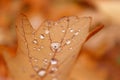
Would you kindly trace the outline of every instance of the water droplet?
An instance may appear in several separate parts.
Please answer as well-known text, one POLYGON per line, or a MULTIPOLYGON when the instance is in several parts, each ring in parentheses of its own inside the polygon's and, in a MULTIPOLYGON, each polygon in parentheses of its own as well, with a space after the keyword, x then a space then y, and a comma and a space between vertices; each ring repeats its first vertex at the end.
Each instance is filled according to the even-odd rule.
POLYGON ((66 30, 62 30, 63 34, 65 31, 66 30))
POLYGON ((49 59, 44 59, 45 62, 49 61, 47 60, 49 59))
POLYGON ((34 62, 38 62, 38 59, 34 59, 34 62))
POLYGON ((67 28, 70 30, 71 30, 71 28, 67 28))
POLYGON ((48 64, 48 59, 44 59, 43 62, 44 64, 48 64))
POLYGON ((70 28, 70 32, 73 32, 75 30, 71 29, 70 28))
POLYGON ((53 51, 55 51, 59 49, 61 45, 59 42, 53 42, 55 43, 51 43, 52 52, 53 51))
POLYGON ((74 48, 71 47, 68 49, 72 50, 74 48))
POLYGON ((37 44, 38 42, 35 38, 33 41, 34 44, 37 44))
POLYGON ((40 51, 40 48, 36 49, 39 51, 40 51))
POLYGON ((36 47, 33 47, 34 50, 36 50, 36 47))
POLYGON ((71 43, 70 39, 69 41, 68 39, 66 42, 67 45, 71 43))
POLYGON ((57 67, 52 67, 50 71, 51 74, 55 73, 58 69, 57 67))
POLYGON ((45 34, 49 34, 49 30, 45 30, 45 34))
POLYGON ((38 66, 34 66, 33 68, 36 72, 37 70, 38 72, 39 68, 38 66))
POLYGON ((55 21, 54 25, 58 25, 57 21, 56 23, 55 21))
POLYGON ((49 53, 50 57, 52 54, 53 53, 49 53))
POLYGON ((80 32, 75 32, 74 35, 78 35, 79 33, 80 32))
POLYGON ((39 47, 43 49, 44 47, 43 46, 39 47))
POLYGON ((57 78, 53 78, 52 80, 59 80, 57 78))
POLYGON ((52 67, 51 70, 53 71, 57 71, 59 69, 56 67, 52 67))
POLYGON ((38 75, 41 77, 43 77, 47 74, 46 73, 45 69, 41 69, 38 73, 38 75))
POLYGON ((66 20, 63 20, 63 22, 66 22, 66 20))
POLYGON ((52 60, 51 58, 51 64, 54 65, 55 65, 59 62, 57 60, 53 58, 52 60))
POLYGON ((45 37, 42 33, 40 36, 40 39, 44 39, 45 37))

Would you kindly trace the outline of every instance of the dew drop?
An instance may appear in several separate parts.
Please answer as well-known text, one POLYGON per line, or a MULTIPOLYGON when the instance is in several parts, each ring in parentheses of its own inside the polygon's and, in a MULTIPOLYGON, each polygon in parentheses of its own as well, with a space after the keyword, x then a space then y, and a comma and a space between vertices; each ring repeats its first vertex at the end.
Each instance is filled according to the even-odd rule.
POLYGON ((38 75, 41 77, 43 77, 47 74, 46 73, 45 69, 41 69, 38 73, 38 75))
POLYGON ((37 70, 38 72, 39 68, 38 66, 34 66, 33 68, 36 72, 37 70))
POLYGON ((74 35, 78 35, 79 33, 80 32, 75 32, 74 35))
POLYGON ((53 53, 49 53, 50 57, 52 54, 53 53))
POLYGON ((49 34, 49 30, 45 30, 45 34, 49 34))
POLYGON ((37 44, 38 42, 35 38, 33 41, 34 44, 37 44))
POLYGON ((38 62, 38 59, 34 59, 34 62, 38 62))
POLYGON ((39 51, 40 51, 40 48, 36 49, 39 51))
POLYGON ((58 69, 57 67, 52 67, 50 71, 51 74, 55 73, 58 69))
POLYGON ((72 50, 74 48, 71 47, 68 49, 72 50))
POLYGON ((45 37, 42 33, 40 36, 40 39, 44 39, 45 37))
POLYGON ((71 28, 67 28, 70 30, 71 30, 71 28))
POLYGON ((53 58, 52 60, 51 58, 51 64, 54 65, 55 65, 59 62, 57 60, 53 58))
POLYGON ((66 30, 62 30, 63 34, 65 31, 66 30))
POLYGON ((67 45, 71 43, 70 39, 69 41, 68 39, 66 42, 67 45))
POLYGON ((70 28, 70 32, 73 32, 75 30, 71 29, 70 28))
POLYGON ((43 46, 39 47, 43 49, 44 47, 43 46))
POLYGON ((51 42, 51 47, 52 51, 55 51, 59 49, 61 45, 59 42, 53 42, 52 44, 51 42))
POLYGON ((43 61, 44 64, 48 64, 48 59, 45 58, 43 61))
POLYGON ((53 78, 52 80, 59 80, 57 78, 53 78))
POLYGON ((54 25, 58 25, 57 21, 56 23, 55 21, 54 25))
POLYGON ((33 50, 36 50, 35 46, 34 48, 33 46, 33 50))
POLYGON ((52 67, 51 70, 53 71, 57 71, 59 69, 56 67, 52 67))

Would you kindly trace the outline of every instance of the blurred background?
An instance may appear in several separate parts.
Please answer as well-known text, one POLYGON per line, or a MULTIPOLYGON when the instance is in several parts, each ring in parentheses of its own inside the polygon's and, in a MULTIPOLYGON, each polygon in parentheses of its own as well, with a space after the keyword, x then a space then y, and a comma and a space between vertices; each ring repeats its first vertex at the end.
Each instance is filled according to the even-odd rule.
POLYGON ((37 16, 41 22, 43 18, 47 18, 53 20, 59 19, 60 17, 73 15, 86 16, 91 16, 92 18, 92 25, 89 30, 91 31, 100 24, 104 24, 105 27, 100 31, 94 35, 91 39, 87 41, 83 47, 81 55, 77 64, 78 68, 78 70, 74 71, 73 76, 71 76, 71 80, 120 80, 120 1, 118 0, 0 0, 0 80, 11 80, 8 74, 8 72, 6 64, 2 55, 5 51, 7 51, 12 55, 14 55, 17 47, 17 43, 15 27, 14 23, 18 14, 23 13, 27 14, 29 16, 31 23, 32 21, 34 26, 35 24, 34 20, 38 20, 37 16))

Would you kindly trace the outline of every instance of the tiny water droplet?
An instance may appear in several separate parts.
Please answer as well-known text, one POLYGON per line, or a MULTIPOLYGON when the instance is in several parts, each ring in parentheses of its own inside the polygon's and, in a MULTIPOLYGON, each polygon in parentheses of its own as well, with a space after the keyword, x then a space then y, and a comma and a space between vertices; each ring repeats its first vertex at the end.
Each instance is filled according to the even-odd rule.
POLYGON ((55 21, 54 25, 58 25, 57 21, 56 23, 55 21))
POLYGON ((80 32, 75 32, 74 35, 78 35, 79 33, 80 32))
POLYGON ((57 78, 53 78, 52 80, 59 80, 57 78))
POLYGON ((43 49, 44 47, 43 46, 39 47, 43 49))
POLYGON ((44 64, 48 64, 48 59, 45 58, 43 61, 44 64))
POLYGON ((43 77, 47 74, 46 73, 45 69, 41 69, 38 73, 38 75, 41 77, 43 77))
POLYGON ((51 74, 55 73, 58 69, 57 67, 52 67, 50 71, 51 74))
POLYGON ((38 59, 34 59, 35 62, 38 62, 38 59))
POLYGON ((56 67, 52 67, 51 70, 53 71, 57 71, 59 69, 56 67))
POLYGON ((72 50, 74 48, 71 47, 68 49, 72 50))
POLYGON ((53 53, 49 53, 50 57, 52 54, 53 53))
POLYGON ((71 29, 70 28, 70 32, 73 32, 75 30, 71 29))
POLYGON ((42 33, 40 36, 40 39, 44 39, 45 37, 42 33))
POLYGON ((40 48, 36 49, 39 51, 40 51, 40 48))
POLYGON ((36 50, 35 46, 34 48, 33 46, 33 50, 36 50))
POLYGON ((38 66, 34 66, 33 68, 36 72, 37 70, 38 72, 39 68, 38 66))
POLYGON ((45 34, 49 34, 49 30, 45 30, 45 34))
POLYGON ((62 30, 63 34, 65 31, 66 30, 62 30))
POLYGON ((38 42, 35 38, 33 41, 34 44, 37 44, 38 42))
POLYGON ((53 58, 52 60, 51 58, 51 64, 54 65, 55 65, 59 62, 57 60, 53 58))
POLYGON ((68 39, 66 42, 67 45, 71 43, 70 39, 69 41, 68 39))
POLYGON ((59 42, 54 42, 52 43, 51 44, 51 48, 53 52, 59 49, 61 45, 59 42))

